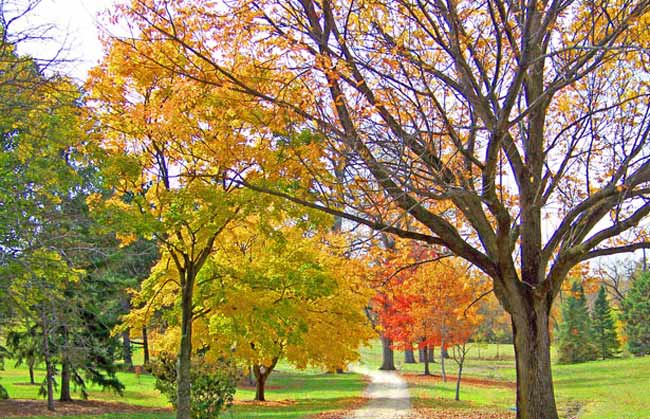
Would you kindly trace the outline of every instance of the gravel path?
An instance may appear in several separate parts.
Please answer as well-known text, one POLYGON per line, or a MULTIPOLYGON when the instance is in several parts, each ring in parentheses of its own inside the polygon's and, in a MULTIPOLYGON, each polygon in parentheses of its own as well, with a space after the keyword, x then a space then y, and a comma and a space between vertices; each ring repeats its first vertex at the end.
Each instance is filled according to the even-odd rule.
POLYGON ((366 391, 366 397, 370 399, 367 405, 350 413, 345 419, 404 419, 409 417, 410 413, 410 401, 409 394, 406 382, 396 372, 391 372, 374 370, 370 370, 364 367, 356 366, 351 368, 352 371, 369 376, 371 382, 366 391))

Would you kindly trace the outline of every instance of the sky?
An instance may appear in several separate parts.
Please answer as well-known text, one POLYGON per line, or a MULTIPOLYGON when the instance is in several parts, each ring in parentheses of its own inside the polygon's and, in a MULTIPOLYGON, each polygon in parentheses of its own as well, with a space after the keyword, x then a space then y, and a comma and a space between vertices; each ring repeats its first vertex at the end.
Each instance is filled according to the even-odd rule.
MULTIPOLYGON (((66 62, 60 65, 58 70, 69 75, 80 82, 84 80, 89 69, 98 63, 102 56, 103 52, 99 37, 97 13, 111 7, 117 0, 43 0, 36 8, 16 23, 14 30, 19 30, 23 28, 32 28, 43 25, 53 24, 56 28, 47 34, 53 38, 51 42, 37 42, 25 43, 19 48, 19 52, 31 55, 39 59, 51 59, 63 45, 64 50, 62 55, 66 62)), ((19 7, 24 6, 27 0, 18 0, 14 2, 19 7)))

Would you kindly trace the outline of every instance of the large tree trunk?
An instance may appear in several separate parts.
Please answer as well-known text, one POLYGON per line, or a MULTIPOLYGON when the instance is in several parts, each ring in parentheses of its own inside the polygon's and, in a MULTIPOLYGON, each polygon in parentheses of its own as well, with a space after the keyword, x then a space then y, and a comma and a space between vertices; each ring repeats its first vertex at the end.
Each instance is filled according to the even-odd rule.
POLYGON ((416 362, 413 349, 408 349, 404 351, 405 361, 406 364, 415 364, 416 362))
POLYGON ((545 302, 530 303, 531 307, 524 315, 512 314, 512 320, 517 377, 517 419, 558 419, 552 379, 550 352, 549 317, 545 302))
POLYGON ((59 400, 62 402, 71 402, 72 400, 70 388, 70 381, 71 375, 70 366, 70 362, 64 357, 62 362, 61 377, 61 385, 60 396, 59 400))
POLYGON ((424 353, 424 351, 421 347, 420 349, 419 347, 418 352, 419 358, 418 356, 419 362, 424 362, 425 358, 424 353))
POLYGON ((431 362, 435 362, 434 355, 434 348, 436 347, 429 347, 427 351, 428 355, 428 361, 431 362))
POLYGON ((176 415, 177 419, 191 419, 191 363, 192 341, 192 330, 193 290, 194 274, 191 267, 186 267, 185 278, 182 285, 181 306, 181 338, 177 369, 177 410, 176 415))
POLYGON ((390 347, 391 343, 390 339, 383 336, 381 337, 382 347, 382 364, 379 370, 387 370, 391 371, 395 370, 394 357, 394 353, 392 348, 390 347))

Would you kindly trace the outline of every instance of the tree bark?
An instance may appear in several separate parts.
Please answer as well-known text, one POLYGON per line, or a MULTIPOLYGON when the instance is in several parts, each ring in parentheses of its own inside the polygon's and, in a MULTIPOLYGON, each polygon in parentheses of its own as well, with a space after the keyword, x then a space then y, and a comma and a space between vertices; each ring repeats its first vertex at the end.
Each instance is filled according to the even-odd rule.
POLYGON ((253 365, 253 370, 256 380, 256 390, 255 401, 265 401, 265 385, 267 380, 277 363, 278 358, 274 358, 270 366, 258 365, 253 365))
POLYGON ((429 359, 428 352, 429 352, 428 348, 424 347, 422 351, 423 351, 424 367, 424 375, 426 376, 430 376, 431 374, 429 366, 429 359))
POLYGON ((444 333, 441 340, 440 359, 441 371, 442 381, 446 383, 446 378, 445 361, 446 355, 445 357, 446 351, 445 346, 445 342, 444 333))
POLYGON ((43 345, 44 359, 46 367, 46 376, 47 398, 47 409, 50 411, 55 411, 54 401, 53 384, 53 375, 54 373, 51 358, 49 344, 49 325, 47 321, 47 317, 44 310, 42 316, 43 338, 43 345))
POLYGON ((64 357, 62 362, 61 377, 61 385, 60 396, 59 400, 62 402, 71 402, 72 400, 70 388, 70 380, 71 376, 70 367, 70 362, 64 357))
POLYGON ((35 384, 34 373, 34 360, 31 360, 28 364, 29 373, 30 379, 30 384, 34 385, 35 384))
POLYGON ((419 362, 424 362, 425 360, 424 354, 424 350, 421 348, 419 348, 418 351, 418 356, 419 362))
POLYGON ((404 351, 405 361, 406 364, 415 364, 416 362, 413 349, 408 349, 404 351))
POLYGON ((460 400, 459 395, 460 389, 461 379, 463 368, 463 362, 462 360, 459 366, 458 374, 456 384, 456 389, 455 400, 458 401, 460 400))
POLYGON ((123 354, 124 365, 127 370, 131 371, 133 368, 132 351, 130 337, 130 329, 128 329, 123 332, 122 331, 123 354))
POLYGON ((512 314, 512 320, 517 377, 517 419, 557 419, 558 417, 553 385, 550 354, 549 311, 546 304, 543 300, 529 303, 529 309, 524 313, 518 313, 512 314))
POLYGON ((263 373, 259 372, 259 367, 257 367, 258 369, 255 374, 256 376, 256 387, 255 400, 258 401, 266 401, 265 396, 265 386, 267 375, 263 373))
POLYGON ((182 284, 181 307, 181 338, 177 369, 177 406, 176 419, 191 419, 191 367, 192 335, 193 285, 195 276, 191 267, 186 267, 184 274, 185 278, 182 284))
POLYGON ((150 358, 149 354, 148 339, 147 328, 145 325, 142 329, 142 341, 144 360, 144 366, 147 367, 149 366, 150 358))
POLYGON ((427 349, 428 359, 429 362, 435 362, 434 355, 434 347, 432 347, 427 349))
POLYGON ((392 348, 390 347, 391 343, 390 339, 383 336, 381 337, 382 347, 382 364, 379 370, 386 370, 391 371, 395 370, 394 357, 394 353, 392 348))

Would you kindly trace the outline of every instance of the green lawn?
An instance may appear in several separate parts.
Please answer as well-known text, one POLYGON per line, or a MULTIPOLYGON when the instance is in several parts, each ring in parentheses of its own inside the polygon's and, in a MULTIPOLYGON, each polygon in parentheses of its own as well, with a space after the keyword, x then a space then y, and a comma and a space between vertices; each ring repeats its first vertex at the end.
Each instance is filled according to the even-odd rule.
MULTIPOLYGON (((297 371, 284 364, 271 375, 267 384, 266 399, 273 403, 269 406, 250 403, 237 404, 221 416, 225 418, 258 418, 262 419, 281 418, 293 419, 304 418, 318 413, 346 408, 360 397, 366 385, 363 377, 356 374, 325 374, 315 370, 297 371)), ((137 376, 132 373, 119 373, 119 379, 127 386, 123 398, 109 392, 104 392, 97 388, 91 387, 89 392, 90 398, 94 400, 115 401, 149 407, 168 407, 168 402, 153 388, 154 378, 148 375, 137 376)), ((4 371, 0 372, 1 381, 9 393, 11 398, 38 399, 38 386, 28 386, 28 374, 25 368, 14 368, 9 360, 4 371)), ((124 419, 132 418, 143 419, 163 419, 175 417, 172 413, 130 414, 109 414, 102 416, 74 416, 78 418, 99 418, 124 419)), ((251 401, 254 396, 254 389, 244 388, 237 391, 236 400, 251 401)), ((36 372, 36 382, 43 380, 44 370, 40 367, 36 372)))
MULTIPOLYGON (((638 358, 627 358, 568 365, 553 364, 553 373, 558 406, 561 415, 579 410, 579 419, 646 419, 650 417, 650 393, 647 389, 650 384, 650 356, 638 358)), ((473 385, 466 383, 461 386, 461 403, 454 402, 456 363, 449 359, 446 363, 446 369, 450 379, 449 383, 412 384, 411 389, 416 405, 445 408, 454 407, 465 409, 473 407, 484 406, 495 407, 505 412, 516 403, 514 390, 497 386, 491 387, 473 385)), ((497 345, 489 345, 481 348, 482 359, 477 359, 478 352, 475 346, 469 354, 464 370, 464 376, 500 381, 515 381, 514 353, 511 345, 500 345, 499 350, 500 359, 496 360, 497 345)), ((381 362, 380 343, 376 342, 373 346, 364 350, 363 355, 364 362, 372 366, 379 366, 381 362)), ((422 373, 423 364, 405 364, 403 352, 395 352, 396 366, 404 373, 422 373)), ((433 374, 440 374, 439 358, 436 352, 436 363, 430 365, 433 374)))

